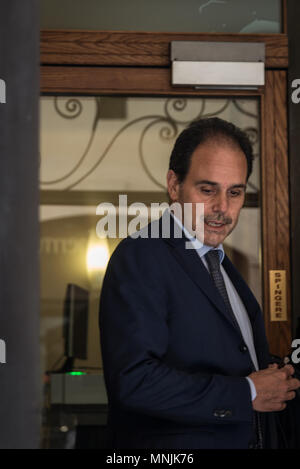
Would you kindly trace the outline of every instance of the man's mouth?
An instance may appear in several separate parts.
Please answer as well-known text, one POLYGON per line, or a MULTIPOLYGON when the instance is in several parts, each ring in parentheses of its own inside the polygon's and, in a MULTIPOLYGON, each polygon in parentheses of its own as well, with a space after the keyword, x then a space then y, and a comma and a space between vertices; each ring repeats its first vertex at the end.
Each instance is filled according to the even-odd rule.
POLYGON ((210 227, 214 228, 215 229, 220 229, 225 226, 226 223, 214 221, 208 221, 204 222, 210 227))

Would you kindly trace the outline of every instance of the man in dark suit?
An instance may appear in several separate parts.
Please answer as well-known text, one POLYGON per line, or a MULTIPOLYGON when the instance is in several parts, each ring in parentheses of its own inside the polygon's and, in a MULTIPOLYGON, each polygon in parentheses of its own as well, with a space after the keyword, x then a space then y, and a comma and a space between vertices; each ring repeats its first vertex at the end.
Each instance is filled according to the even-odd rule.
POLYGON ((171 211, 166 211, 161 219, 151 224, 140 232, 138 237, 129 237, 121 242, 110 259, 103 285, 100 304, 100 327, 104 372, 109 401, 109 427, 112 448, 257 448, 278 446, 278 432, 275 412, 285 409, 286 401, 293 399, 300 382, 292 377, 294 371, 292 366, 269 365, 269 356, 262 315, 259 305, 249 288, 223 251, 222 243, 235 227, 245 198, 246 184, 252 169, 252 150, 248 137, 239 129, 219 118, 201 120, 193 123, 179 135, 171 155, 167 181, 170 201, 179 203, 184 213, 187 202, 192 204, 192 231, 171 211), (200 240, 197 230, 197 203, 204 203, 204 231, 200 240), (164 231, 164 220, 169 217, 171 229, 168 237, 164 231), (182 236, 173 235, 179 230, 182 236), (193 248, 186 248, 189 241, 193 248))

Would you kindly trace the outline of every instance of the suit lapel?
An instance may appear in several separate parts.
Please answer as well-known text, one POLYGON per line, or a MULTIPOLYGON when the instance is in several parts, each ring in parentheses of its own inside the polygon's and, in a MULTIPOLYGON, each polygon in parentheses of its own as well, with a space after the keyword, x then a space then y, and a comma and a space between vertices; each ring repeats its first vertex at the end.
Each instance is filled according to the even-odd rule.
MULTIPOLYGON (((185 244, 186 238, 181 239, 165 239, 165 241, 173 246, 173 253, 177 260, 192 280, 201 290, 222 315, 230 322, 239 335, 242 342, 245 342, 239 328, 231 317, 224 306, 223 301, 212 280, 206 268, 200 259, 195 249, 186 249, 185 244)), ((248 286, 230 261, 226 255, 222 264, 226 271, 236 290, 243 302, 249 317, 252 326, 254 345, 256 352, 259 367, 265 367, 264 362, 265 362, 264 351, 260 344, 259 336, 260 332, 255 325, 255 318, 260 308, 258 303, 248 286)))
POLYGON ((180 239, 171 238, 163 240, 172 245, 173 249, 172 251, 177 260, 192 280, 201 290, 222 315, 228 320, 241 336, 240 330, 236 325, 230 314, 225 307, 222 297, 216 289, 216 287, 207 270, 200 258, 195 249, 186 249, 186 243, 187 239, 184 237, 180 239))
MULTIPOLYGON (((170 235, 167 237, 162 236, 163 240, 172 246, 172 252, 176 259, 192 280, 201 290, 224 318, 231 323, 243 341, 243 338, 240 330, 225 307, 223 300, 208 272, 195 249, 186 249, 186 245, 187 239, 182 231, 182 237, 178 238, 174 238, 174 220, 172 216, 170 218, 170 235)), ((230 261, 226 255, 222 264, 244 304, 249 316, 253 331, 254 343, 256 350, 257 336, 257 332, 254 325, 255 315, 260 308, 253 294, 241 276, 230 261)), ((159 229, 161 234, 162 222, 163 217, 170 216, 165 212, 159 221, 160 228, 159 229)), ((258 360, 260 363, 260 357, 258 356, 258 360)))

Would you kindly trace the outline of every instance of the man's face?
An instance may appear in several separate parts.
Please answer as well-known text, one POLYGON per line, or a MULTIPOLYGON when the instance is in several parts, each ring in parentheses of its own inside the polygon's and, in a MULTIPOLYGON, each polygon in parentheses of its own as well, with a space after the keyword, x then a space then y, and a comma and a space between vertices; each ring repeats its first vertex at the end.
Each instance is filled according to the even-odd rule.
POLYGON ((167 178, 169 194, 172 202, 178 202, 182 205, 189 202, 193 204, 193 229, 196 225, 195 214, 196 216, 195 203, 204 203, 204 244, 215 247, 221 243, 232 232, 238 221, 239 214, 244 202, 247 176, 247 161, 243 152, 236 145, 226 142, 212 142, 208 141, 198 146, 192 154, 189 170, 184 180, 180 185, 173 170, 169 170, 167 178))

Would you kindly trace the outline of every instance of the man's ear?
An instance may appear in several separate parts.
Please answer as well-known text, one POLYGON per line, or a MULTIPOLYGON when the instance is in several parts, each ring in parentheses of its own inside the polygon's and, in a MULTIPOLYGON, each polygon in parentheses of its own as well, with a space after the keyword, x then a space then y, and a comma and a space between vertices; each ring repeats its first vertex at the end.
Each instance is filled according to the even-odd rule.
POLYGON ((174 202, 178 200, 179 194, 179 188, 180 184, 178 180, 178 178, 176 174, 173 170, 169 170, 167 174, 167 185, 169 196, 172 202, 174 202))

